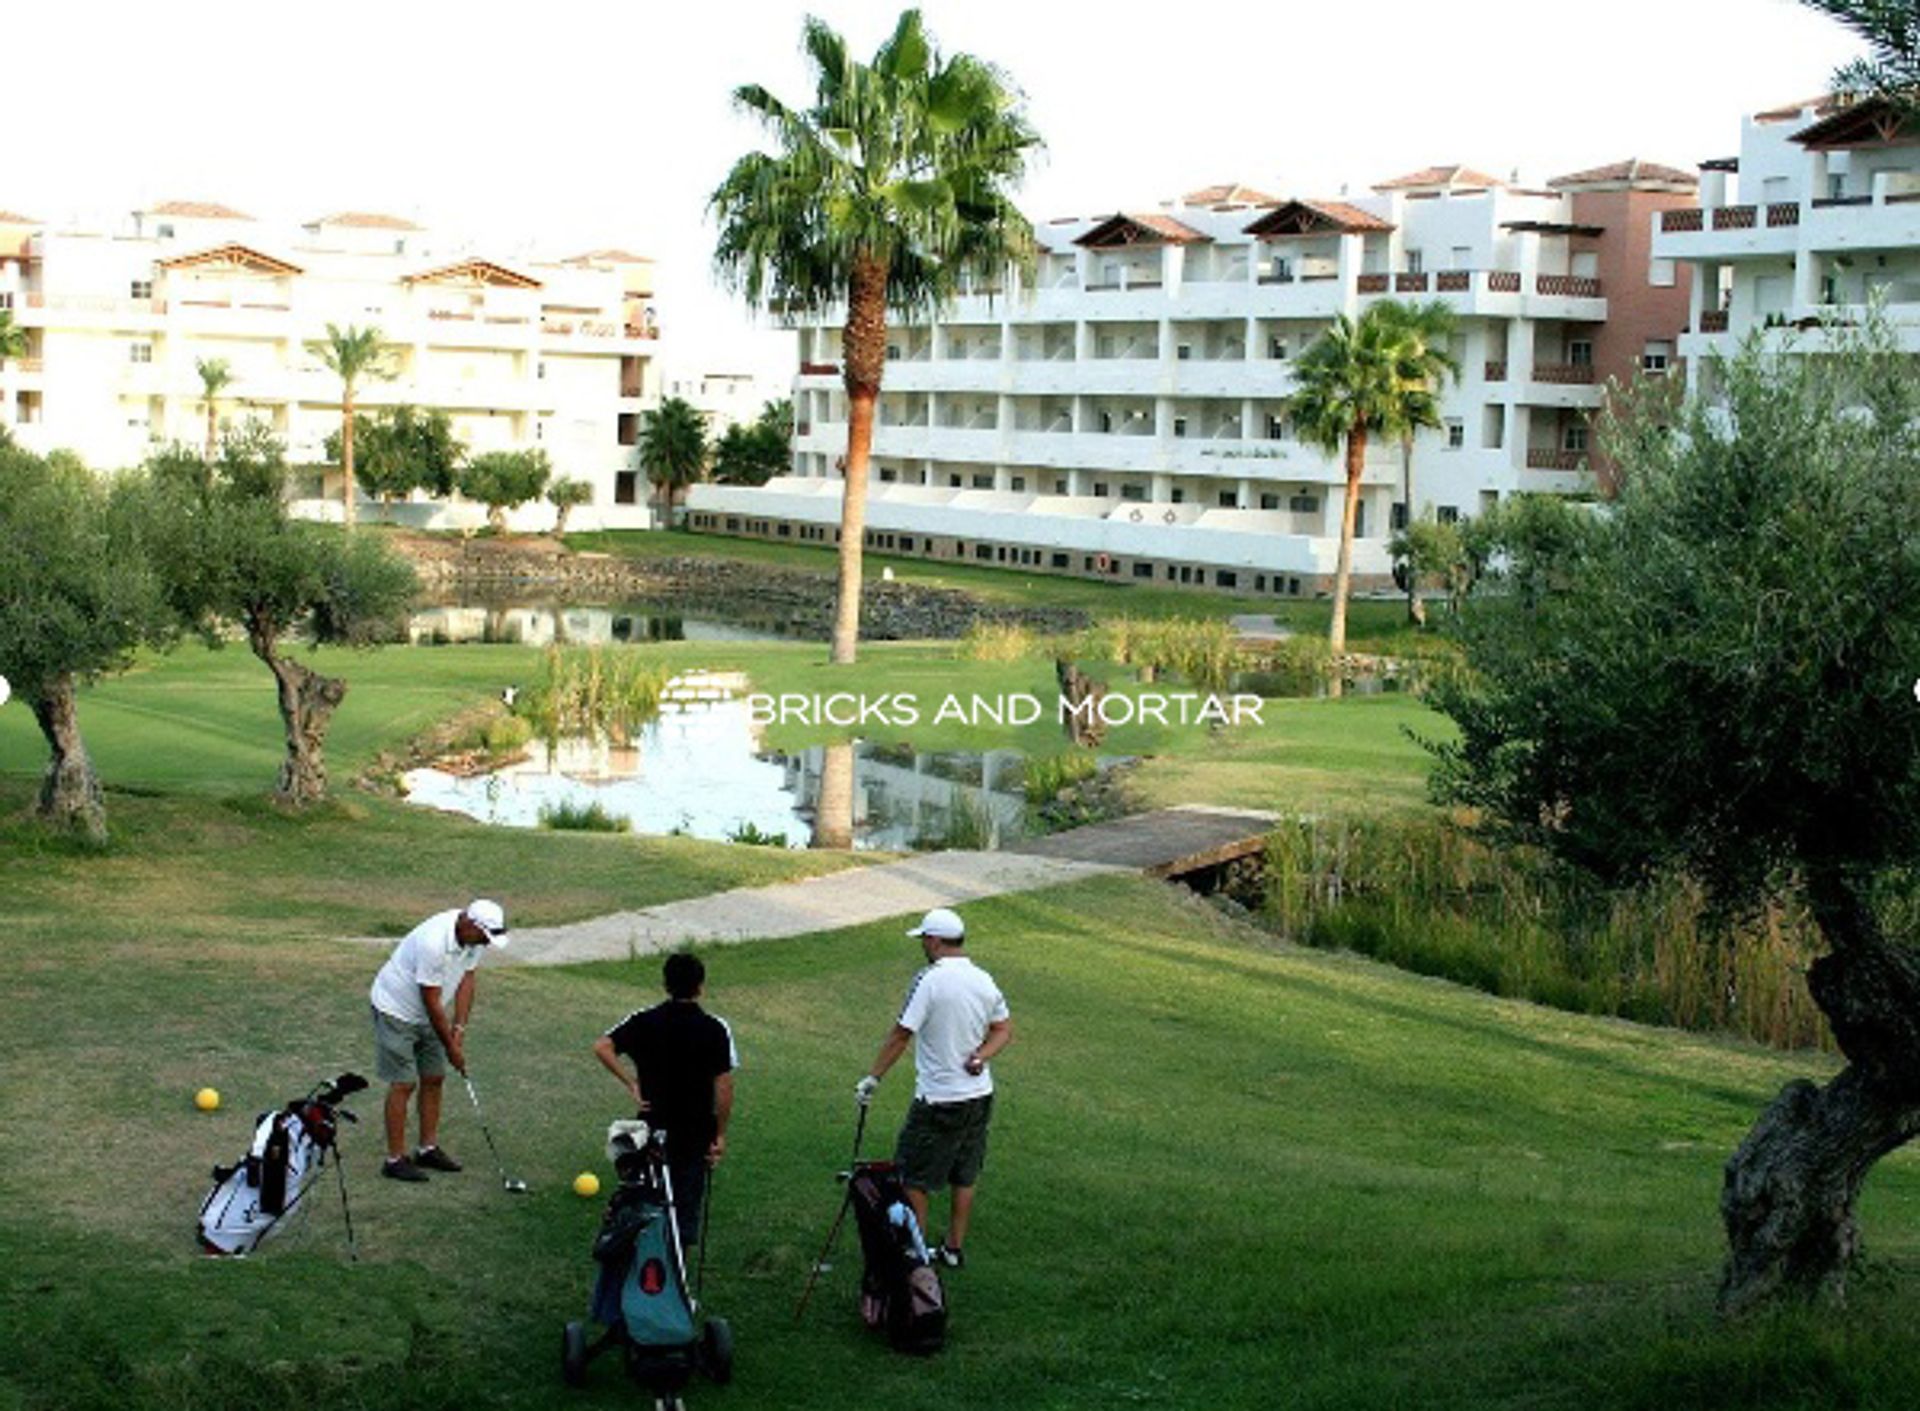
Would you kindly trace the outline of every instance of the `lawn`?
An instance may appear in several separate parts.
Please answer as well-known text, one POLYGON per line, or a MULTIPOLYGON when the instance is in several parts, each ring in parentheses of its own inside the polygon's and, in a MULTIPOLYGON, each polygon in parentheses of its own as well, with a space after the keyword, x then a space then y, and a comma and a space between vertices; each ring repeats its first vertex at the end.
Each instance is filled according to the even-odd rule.
MULTIPOLYGON (((1720 1160, 1779 1082, 1818 1060, 1533 1009, 1337 956, 1273 948, 1160 885, 1120 878, 968 907, 977 955, 1011 995, 1020 1037, 998 1068, 1003 1092, 968 1268, 951 1276, 952 1341, 935 1362, 898 1359, 864 1332, 853 1312, 854 1247, 847 1241, 803 1325, 790 1316, 852 1136, 851 1092, 918 957, 893 924, 710 953, 712 1005, 735 1025, 744 1058, 732 1154, 717 1182, 708 1293, 737 1329, 741 1363, 732 1389, 696 1388, 693 1406, 1345 1407, 1907 1405, 1920 1390, 1907 1339, 1920 1272, 1920 1168, 1904 1154, 1875 1174, 1863 1206, 1876 1263, 1842 1330, 1803 1317, 1726 1330, 1707 1312, 1719 1245, 1713 1202, 1720 1160)), ((476 1169, 415 1190, 370 1179, 378 1139, 366 1124, 346 1136, 361 1262, 346 1264, 332 1187, 283 1241, 243 1264, 195 1258, 190 1220, 211 1164, 241 1149, 253 1113, 339 1066, 367 1061, 363 992, 379 954, 323 940, 335 915, 252 927, 162 891, 143 912, 108 899, 94 859, 51 857, 40 870, 71 902, 58 914, 10 914, 14 974, 0 1005, 11 1079, 0 1092, 0 1313, 8 1329, 0 1403, 24 1408, 305 1406, 395 1408, 634 1405, 611 1364, 584 1395, 557 1385, 557 1327, 585 1302, 597 1205, 566 1190, 573 1173, 594 1168, 617 1092, 587 1052, 596 1032, 654 993, 651 962, 485 975, 469 1051, 510 1162, 534 1189, 519 1202, 500 1194, 465 1104, 450 1105, 446 1141, 476 1169), (209 1082, 227 1097, 219 1114, 194 1113, 188 1095, 209 1082)), ((890 1078, 874 1111, 877 1147, 899 1119, 908 1085, 890 1078)), ((529 882, 528 910, 546 910, 544 875, 529 882)))
MULTIPOLYGON (((1268 612, 1298 632, 1324 636, 1330 625, 1331 601, 1273 598, 1131 583, 1106 583, 1073 577, 869 552, 862 557, 867 577, 876 579, 890 567, 898 580, 964 591, 990 603, 1014 606, 1055 606, 1080 608, 1096 619, 1120 615, 1148 618, 1196 618, 1268 612)), ((568 547, 644 560, 693 555, 831 573, 837 568, 837 550, 831 547, 783 544, 711 533, 640 531, 588 531, 565 536, 568 547)), ((1354 650, 1391 649, 1392 640, 1410 634, 1404 600, 1362 599, 1349 604, 1349 634, 1354 650)))

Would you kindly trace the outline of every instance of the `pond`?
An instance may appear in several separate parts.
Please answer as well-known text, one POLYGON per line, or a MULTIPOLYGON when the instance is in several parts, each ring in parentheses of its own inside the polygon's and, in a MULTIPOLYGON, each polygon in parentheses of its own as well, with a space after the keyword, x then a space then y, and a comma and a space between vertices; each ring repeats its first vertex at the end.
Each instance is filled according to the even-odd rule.
MULTIPOLYGON (((484 773, 463 775, 437 766, 410 770, 402 778, 408 801, 508 827, 538 827, 543 809, 596 805, 640 833, 709 839, 770 841, 783 838, 789 848, 809 845, 829 752, 821 746, 786 754, 766 748, 734 678, 678 677, 659 714, 623 745, 604 738, 562 740, 556 750, 536 739, 521 758, 484 773)), ((854 745, 853 838, 856 848, 895 850, 951 846, 993 846, 1024 833, 1026 811, 1020 751, 924 754, 902 746, 854 745)))
POLYGON ((719 604, 703 604, 699 612, 689 613, 682 603, 636 602, 613 605, 534 603, 467 602, 426 607, 409 615, 408 638, 410 645, 507 644, 543 647, 553 644, 583 646, 671 641, 772 641, 796 639, 802 635, 776 619, 731 615, 719 604))

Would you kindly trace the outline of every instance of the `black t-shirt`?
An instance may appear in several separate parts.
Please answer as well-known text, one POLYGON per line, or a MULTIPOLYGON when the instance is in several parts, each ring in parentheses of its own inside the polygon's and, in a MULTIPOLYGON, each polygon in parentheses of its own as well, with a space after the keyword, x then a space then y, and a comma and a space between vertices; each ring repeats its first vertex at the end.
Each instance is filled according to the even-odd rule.
POLYGON ((732 1036, 724 1022, 704 1012, 697 1002, 669 1000, 651 1008, 634 1012, 607 1033, 617 1051, 634 1062, 646 1107, 640 1115, 653 1127, 667 1131, 669 1156, 677 1160, 704 1154, 716 1132, 714 1079, 733 1070, 732 1036))

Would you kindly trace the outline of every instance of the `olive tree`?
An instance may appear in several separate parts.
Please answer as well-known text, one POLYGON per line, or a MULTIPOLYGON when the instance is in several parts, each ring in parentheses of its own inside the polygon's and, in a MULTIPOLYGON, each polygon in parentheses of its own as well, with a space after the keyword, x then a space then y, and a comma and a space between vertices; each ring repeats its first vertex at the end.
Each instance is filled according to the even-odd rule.
POLYGON ((302 640, 313 645, 370 645, 386 637, 418 587, 410 566, 376 537, 346 533, 341 527, 290 519, 279 489, 286 475, 283 448, 268 437, 228 437, 220 460, 197 478, 171 459, 156 458, 147 490, 149 531, 166 595, 179 618, 218 648, 235 629, 274 677, 287 748, 275 791, 278 800, 297 807, 326 797, 325 740, 334 712, 346 695, 347 681, 323 674, 294 655, 302 640))
POLYGON ((1721 1305, 1738 1311, 1789 1291, 1839 1293, 1860 1246, 1854 1201, 1873 1164, 1920 1132, 1920 962, 1909 936, 1920 828, 1920 373, 1883 328, 1820 331, 1818 348, 1769 355, 1755 343, 1713 370, 1716 395, 1647 415, 1628 409, 1605 430, 1624 482, 1618 501, 1536 555, 1527 591, 1476 595, 1462 615, 1467 671, 1438 685, 1434 702, 1459 726, 1458 742, 1437 746, 1441 797, 1480 809, 1490 826, 1623 886, 1675 871, 1692 877, 1729 917, 1790 891, 1804 902, 1825 944, 1806 981, 1848 1065, 1828 1084, 1794 1080, 1769 1105, 1726 1165, 1720 1208, 1728 1242, 1721 1305))
POLYGON ((551 466, 545 451, 537 449, 489 452, 473 457, 459 473, 459 487, 463 496, 486 505, 489 525, 497 532, 505 532, 507 511, 541 497, 551 476, 551 466))
POLYGON ((102 843, 106 837, 106 818, 100 782, 81 735, 77 707, 77 686, 128 666, 140 645, 163 641, 170 622, 156 577, 148 565, 141 537, 143 522, 125 486, 103 482, 70 458, 48 461, 17 448, 0 447, 0 670, 19 700, 32 712, 51 753, 36 805, 39 816, 102 843))

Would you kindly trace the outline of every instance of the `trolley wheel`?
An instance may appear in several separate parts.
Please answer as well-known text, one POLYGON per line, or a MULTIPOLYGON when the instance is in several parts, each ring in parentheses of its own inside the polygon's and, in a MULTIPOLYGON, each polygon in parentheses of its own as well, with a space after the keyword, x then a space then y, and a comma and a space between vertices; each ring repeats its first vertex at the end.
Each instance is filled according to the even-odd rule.
POLYGON ((734 1344, 730 1324, 724 1318, 711 1318, 704 1325, 701 1344, 702 1360, 707 1377, 717 1385, 725 1385, 732 1379, 734 1344))
POLYGON ((570 1320, 563 1328, 562 1368, 563 1380, 568 1386, 579 1387, 585 1385, 588 1356, 585 1331, 581 1323, 570 1320))

